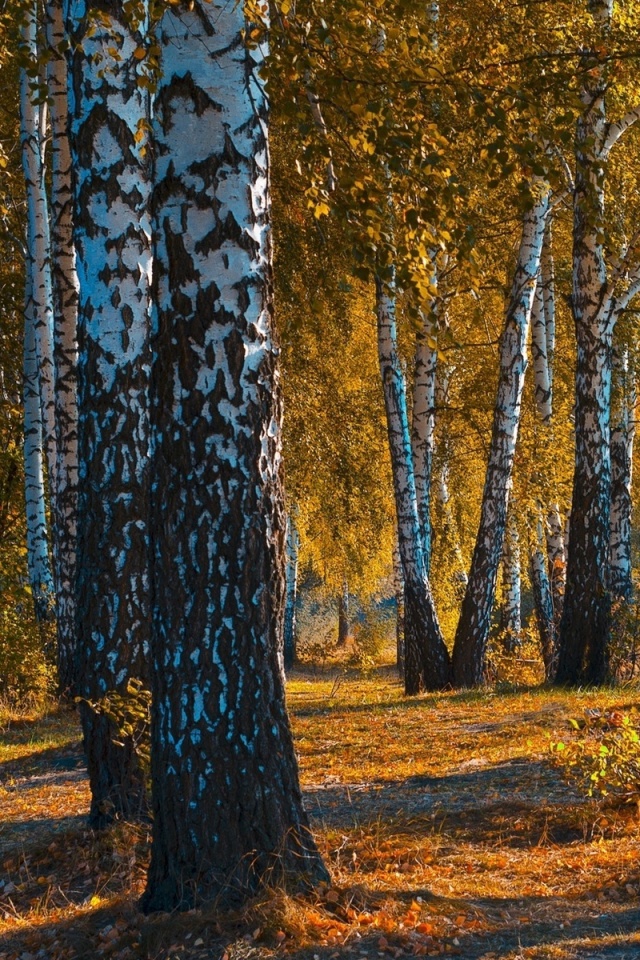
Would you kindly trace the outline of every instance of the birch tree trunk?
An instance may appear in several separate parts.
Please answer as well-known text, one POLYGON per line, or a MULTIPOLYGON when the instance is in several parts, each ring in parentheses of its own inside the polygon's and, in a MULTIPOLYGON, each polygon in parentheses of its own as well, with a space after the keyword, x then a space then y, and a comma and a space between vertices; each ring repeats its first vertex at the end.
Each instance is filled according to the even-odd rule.
POLYGON ((505 647, 507 651, 513 653, 521 644, 521 632, 522 628, 521 613, 521 563, 519 534, 513 515, 508 522, 504 545, 503 564, 504 600, 503 619, 505 635, 505 647))
POLYGON ((76 652, 76 601, 75 597, 77 516, 77 333, 78 287, 73 231, 72 163, 68 132, 68 72, 64 47, 66 38, 61 0, 49 0, 44 7, 49 60, 47 65, 51 124, 51 253, 54 317, 53 326, 54 390, 56 433, 56 495, 54 520, 58 664, 58 680, 60 693, 71 691, 75 688, 76 652))
POLYGON ((46 138, 44 114, 38 103, 37 70, 39 55, 37 36, 37 5, 29 2, 22 30, 22 42, 25 54, 31 66, 20 70, 21 131, 22 163, 26 186, 27 212, 27 250, 26 269, 32 304, 45 455, 52 509, 55 510, 56 488, 56 447, 55 424, 52 290, 50 266, 49 215, 45 186, 44 145, 46 138))
POLYGON ((287 517, 286 536, 286 594, 284 624, 283 657, 285 670, 290 670, 294 665, 296 658, 296 615, 298 584, 298 570, 299 536, 294 516, 289 513, 287 517))
POLYGON ((276 348, 273 343, 267 102, 259 72, 265 50, 244 45, 245 20, 242 5, 196 0, 192 10, 168 7, 157 30, 162 63, 154 113, 157 165, 154 209, 156 238, 157 324, 153 338, 152 425, 156 466, 152 491, 153 673, 152 775, 154 786, 153 843, 144 910, 169 910, 212 899, 243 901, 265 877, 311 882, 328 879, 304 812, 278 657, 285 602, 285 519, 281 475, 281 410, 276 348))
POLYGON ((29 580, 37 619, 41 622, 51 619, 54 612, 55 595, 50 563, 46 511, 43 463, 43 432, 38 377, 38 360, 36 350, 34 322, 35 311, 28 276, 25 302, 23 403, 24 411, 24 465, 27 536, 27 563, 29 580))
POLYGON ((549 188, 538 182, 534 187, 539 192, 533 207, 525 214, 520 247, 500 347, 500 371, 491 443, 483 496, 480 524, 455 639, 453 658, 454 683, 457 687, 474 687, 483 683, 484 661, 495 594, 497 573, 503 547, 513 464, 520 419, 522 393, 527 362, 527 340, 549 201, 549 188))
POLYGON ((405 606, 404 591, 404 581, 401 561, 397 538, 395 539, 393 549, 393 575, 394 591, 396 603, 396 663, 400 679, 404 680, 405 670, 404 627, 404 610, 405 606))
POLYGON ((421 689, 435 690, 444 688, 450 681, 450 658, 441 633, 430 588, 417 505, 417 499, 407 412, 405 385, 397 348, 394 286, 386 287, 378 277, 376 281, 376 305, 378 336, 378 349, 385 402, 398 528, 398 540, 405 587, 405 610, 404 627, 405 649, 405 690, 408 695, 417 694, 421 689))
MULTIPOLYGON (((605 64, 596 53, 587 53, 583 59, 584 85, 580 95, 585 108, 577 123, 573 237, 573 283, 572 306, 577 342, 575 423, 576 453, 571 514, 571 539, 568 554, 567 577, 559 641, 559 656, 556 680, 559 684, 601 684, 607 676, 607 653, 610 637, 610 595, 608 585, 608 563, 611 489, 610 422, 611 359, 613 320, 607 294, 607 274, 604 249, 606 160, 605 147, 607 128, 605 102, 607 81, 605 64)), ((590 0, 589 7, 599 28, 593 44, 606 43, 612 8, 612 0, 590 0)))
POLYGON ((547 517, 546 534, 547 553, 554 614, 554 620, 557 630, 560 622, 565 591, 566 565, 565 530, 558 504, 554 502, 549 509, 547 517))
POLYGON ((635 419, 636 396, 634 371, 630 366, 628 349, 623 349, 622 354, 614 352, 615 402, 611 440, 611 463, 612 469, 610 534, 609 547, 610 573, 609 585, 613 595, 628 601, 632 598, 633 590, 631 559, 631 540, 632 500, 631 495, 633 452, 636 425, 635 419))
MULTIPOLYGON (((455 562, 454 577, 457 597, 462 600, 468 579, 462 552, 459 530, 451 505, 450 484, 449 486, 450 472, 451 444, 447 431, 441 429, 438 443, 441 453, 435 493, 441 516, 442 528, 441 537, 447 545, 455 562)), ((440 366, 436 380, 436 409, 442 413, 449 405, 449 393, 452 368, 447 366, 440 366)))
POLYGON ((437 345, 435 341, 436 326, 433 317, 423 313, 422 320, 422 327, 417 336, 414 373, 412 423, 412 432, 411 437, 415 478, 417 506, 427 573, 429 575, 432 549, 432 529, 430 511, 432 474, 435 439, 436 381, 437 345))
POLYGON ((344 647, 349 639, 350 634, 349 595, 348 584, 345 580, 338 602, 338 647, 344 647))
POLYGON ((557 651, 556 640, 556 629, 551 588, 549 580, 545 550, 545 542, 542 518, 542 510, 541 505, 535 521, 535 537, 531 545, 530 560, 531 579, 534 597, 534 606, 541 643, 542 658, 545 666, 545 678, 548 682, 553 679, 555 668, 557 651))
POLYGON ((79 456, 77 545, 78 689, 92 796, 90 822, 99 829, 115 818, 138 817, 145 805, 144 777, 131 738, 124 735, 95 704, 114 691, 125 696, 130 679, 144 679, 148 671, 150 620, 147 523, 149 430, 148 410, 151 255, 149 212, 150 187, 145 126, 149 116, 148 96, 138 82, 143 24, 139 32, 130 26, 117 3, 109 13, 99 0, 69 0, 66 13, 71 45, 70 74, 70 127, 75 175, 75 235, 79 275, 78 444, 79 456))

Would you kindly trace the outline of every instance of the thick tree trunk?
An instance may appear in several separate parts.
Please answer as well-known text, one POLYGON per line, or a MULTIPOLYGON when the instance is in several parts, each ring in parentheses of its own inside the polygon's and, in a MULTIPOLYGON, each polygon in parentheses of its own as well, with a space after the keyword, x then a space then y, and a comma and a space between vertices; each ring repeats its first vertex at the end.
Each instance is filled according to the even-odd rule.
POLYGON ((625 600, 631 600, 633 593, 631 558, 631 537, 632 505, 631 493, 633 452, 636 425, 635 420, 636 394, 634 369, 630 367, 628 350, 624 349, 621 355, 617 354, 614 359, 615 391, 615 403, 611 441, 611 465, 612 469, 610 534, 609 547, 610 575, 609 584, 612 594, 625 600))
POLYGON ((76 647, 76 602, 75 593, 76 573, 77 499, 77 401, 76 394, 78 285, 73 238, 72 164, 68 132, 68 82, 62 0, 48 0, 45 13, 49 60, 47 64, 52 138, 51 147, 52 168, 51 181, 51 252, 54 316, 53 333, 57 471, 57 485, 54 522, 58 661, 58 681, 61 694, 75 689, 76 647))
POLYGON ((521 618, 521 565, 519 533, 513 515, 508 523, 505 539, 503 555, 503 569, 504 601, 503 612, 504 644, 507 652, 514 652, 521 644, 522 623, 521 618))
MULTIPOLYGON (((608 588, 609 530, 611 491, 610 444, 610 406, 612 337, 615 315, 607 291, 607 273, 604 248, 606 163, 605 148, 607 129, 605 105, 606 69, 598 54, 589 53, 584 56, 584 86, 580 94, 585 108, 577 123, 573 237, 573 285, 572 306, 577 342, 575 423, 576 451, 571 518, 571 539, 568 557, 566 589, 559 639, 559 656, 556 680, 559 684, 601 684, 607 677, 607 653, 610 637, 610 593, 608 588)), ((589 6, 601 28, 594 41, 605 43, 611 15, 611 0, 592 0, 589 6)))
POLYGON ((124 694, 131 678, 144 679, 148 672, 150 629, 147 516, 148 502, 148 392, 150 361, 149 336, 151 263, 149 210, 150 188, 147 151, 148 96, 138 82, 143 33, 133 30, 122 13, 107 13, 99 0, 89 4, 71 2, 68 8, 71 45, 70 76, 70 127, 75 173, 75 234, 79 276, 78 445, 79 453, 77 559, 78 649, 77 654, 78 688, 92 795, 90 822, 98 828, 116 819, 139 816, 145 801, 144 777, 131 738, 124 735, 95 704, 113 692, 124 694))
POLYGON ((34 306, 30 292, 29 278, 27 276, 27 289, 25 301, 23 405, 24 409, 24 465, 27 536, 27 563, 29 580, 37 619, 42 622, 52 619, 54 612, 54 584, 50 566, 43 466, 43 436, 34 323, 34 306))
POLYGON ((545 678, 548 682, 553 679, 555 670, 557 650, 556 641, 556 627, 551 588, 548 573, 541 507, 535 523, 535 537, 531 542, 530 563, 531 580, 533 589, 535 614, 540 638, 542 657, 545 668, 545 678))
POLYGON ((461 687, 474 687, 483 683, 484 661, 494 601, 497 575, 504 539, 512 471, 520 419, 522 393, 527 362, 527 340, 549 201, 548 189, 540 182, 533 187, 540 192, 534 206, 525 214, 520 247, 500 348, 500 372, 491 443, 483 496, 480 525, 455 640, 453 659, 454 683, 461 687))
POLYGON ((338 599, 338 647, 345 647, 350 635, 349 591, 347 581, 345 581, 340 595, 338 599))
POLYGON ((298 582, 298 568, 299 536, 294 517, 289 513, 287 517, 286 538, 286 594, 283 645, 283 660, 285 670, 290 670, 294 665, 296 658, 296 645, 297 641, 296 626, 298 582))
POLYGON ((285 519, 281 477, 281 410, 272 314, 267 104, 259 72, 265 49, 248 49, 243 38, 246 25, 242 5, 196 0, 192 10, 167 9, 158 28, 161 65, 154 115, 157 160, 155 198, 157 304, 151 408, 156 469, 152 491, 153 673, 152 773, 154 790, 153 843, 144 910, 171 910, 211 899, 243 901, 262 881, 290 878, 307 883, 328 879, 304 813, 278 655, 285 605, 285 519))
POLYGON ((378 348, 385 402, 396 507, 399 549, 405 585, 405 690, 408 695, 416 694, 422 689, 433 690, 442 689, 450 683, 450 659, 438 623, 427 573, 417 502, 404 379, 397 351, 397 342, 394 291, 376 279, 376 308, 378 324, 378 348))

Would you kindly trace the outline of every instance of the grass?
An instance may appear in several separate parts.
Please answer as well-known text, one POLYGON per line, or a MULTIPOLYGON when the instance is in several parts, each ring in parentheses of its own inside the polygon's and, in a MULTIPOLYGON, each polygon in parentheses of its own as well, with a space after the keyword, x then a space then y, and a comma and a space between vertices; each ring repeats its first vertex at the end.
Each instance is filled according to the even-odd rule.
POLYGON ((453 955, 480 960, 624 960, 640 956, 640 902, 639 825, 636 808, 608 809, 581 797, 550 763, 549 742, 567 737, 567 719, 588 708, 618 705, 634 698, 630 691, 566 692, 540 690, 429 695, 406 699, 391 669, 385 667, 368 679, 295 673, 289 683, 288 694, 307 804, 333 883, 305 901, 278 890, 267 891, 240 914, 218 915, 214 909, 144 920, 137 910, 149 852, 146 829, 121 826, 98 838, 84 828, 89 798, 75 718, 71 712, 50 712, 42 716, 0 718, 0 960, 97 957, 199 960, 257 960, 284 955, 305 960, 348 960, 453 955))

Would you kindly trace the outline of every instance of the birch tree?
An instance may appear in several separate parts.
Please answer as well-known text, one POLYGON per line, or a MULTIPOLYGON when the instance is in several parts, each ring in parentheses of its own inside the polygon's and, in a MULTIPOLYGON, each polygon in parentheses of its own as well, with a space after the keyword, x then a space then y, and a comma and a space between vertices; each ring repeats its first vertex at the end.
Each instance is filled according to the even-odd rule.
POLYGON ((73 230, 72 164, 68 132, 68 77, 62 0, 48 0, 45 6, 45 21, 48 59, 47 72, 51 133, 51 247, 53 318, 54 398, 56 441, 56 492, 53 536, 55 541, 58 685, 61 691, 73 691, 76 677, 76 610, 75 591, 76 569, 77 459, 77 332, 78 286, 73 230))
POLYGON ((634 258, 639 255, 632 242, 614 262, 608 264, 605 248, 605 189, 609 156, 613 146, 640 117, 640 107, 634 107, 615 123, 607 120, 606 95, 610 80, 610 63, 603 54, 612 23, 613 0, 589 0, 587 7, 593 19, 593 40, 582 58, 583 78, 580 96, 584 108, 577 122, 575 137, 575 185, 573 211, 573 290, 571 302, 577 341, 575 424, 576 450, 566 588, 560 632, 557 682, 561 684, 600 684, 607 678, 611 599, 608 580, 611 488, 610 423, 612 337, 616 321, 640 289, 640 268, 634 258))
POLYGON ((503 547, 513 464, 519 426, 524 376, 527 364, 527 340, 547 215, 549 210, 549 188, 543 182, 536 182, 532 189, 532 206, 524 215, 521 240, 507 309, 505 326, 500 345, 500 371, 491 442, 483 495, 480 524, 455 639, 453 658, 454 681, 457 686, 472 687, 482 684, 486 646, 488 639, 498 568, 503 547))
POLYGON ((619 343, 614 350, 613 372, 614 376, 614 397, 612 411, 611 454, 612 473, 609 554, 610 569, 609 574, 609 586, 614 597, 630 600, 633 593, 631 553, 632 513, 633 508, 631 492, 632 480, 633 453, 636 427, 636 412, 637 398, 634 367, 629 349, 619 343))
POLYGON ((90 822, 100 828, 115 818, 139 816, 144 804, 144 780, 131 737, 122 737, 99 702, 112 693, 126 695, 129 681, 145 677, 149 654, 150 610, 147 554, 149 337, 151 258, 149 210, 150 185, 147 144, 148 96, 139 82, 146 23, 132 24, 119 3, 106 10, 99 0, 67 0, 66 14, 71 46, 70 73, 70 132, 75 181, 75 236, 79 282, 78 331, 78 445, 79 455, 77 544, 78 682, 84 738, 92 795, 90 822))
POLYGON ((152 428, 156 466, 152 495, 153 683, 152 773, 154 784, 153 843, 144 910, 167 910, 192 905, 196 899, 243 899, 267 876, 290 876, 310 882, 327 878, 304 812, 278 657, 284 610, 285 513, 281 482, 280 396, 272 317, 268 125, 267 104, 259 71, 266 49, 246 47, 244 10, 239 5, 196 0, 191 9, 170 8, 157 29, 161 60, 154 119, 157 160, 155 198, 157 322, 153 338, 152 428))
POLYGON ((27 564, 29 580, 34 602, 36 616, 39 621, 50 619, 54 611, 55 596, 50 561, 46 510, 43 453, 43 434, 35 334, 35 310, 28 281, 25 305, 23 392, 25 501, 27 530, 27 564))
POLYGON ((376 282, 376 305, 379 357, 385 402, 398 526, 398 543, 403 572, 405 593, 404 624, 405 688, 408 695, 417 693, 422 689, 441 689, 450 682, 450 657, 441 634, 428 577, 427 562, 418 509, 404 377, 397 350, 396 307, 393 282, 385 285, 379 277, 376 282))

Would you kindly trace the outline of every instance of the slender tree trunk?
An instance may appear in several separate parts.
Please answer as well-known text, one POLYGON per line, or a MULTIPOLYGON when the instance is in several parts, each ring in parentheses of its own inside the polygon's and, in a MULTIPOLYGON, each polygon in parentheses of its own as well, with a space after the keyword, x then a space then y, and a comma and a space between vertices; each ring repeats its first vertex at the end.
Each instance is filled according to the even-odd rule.
POLYGON ((549 509, 547 517, 546 534, 546 539, 550 581, 554 614, 554 620, 557 629, 560 622, 565 591, 566 569, 565 531, 558 503, 553 503, 549 509))
POLYGON ((612 470, 610 538, 609 543, 610 577, 609 584, 612 594, 625 600, 630 600, 633 593, 631 558, 631 537, 632 503, 631 493, 633 452, 635 433, 635 416, 636 396, 634 372, 629 363, 629 352, 626 348, 621 354, 614 355, 615 393, 615 405, 611 438, 611 460, 612 470))
POLYGON ((338 599, 338 647, 345 647, 350 635, 349 593, 347 581, 345 579, 341 593, 338 599))
POLYGON ((49 60, 47 64, 52 138, 51 149, 52 166, 51 181, 51 252, 54 316, 53 330, 55 417, 56 422, 57 484, 54 521, 58 662, 58 678, 60 693, 75 689, 76 645, 76 608, 77 464, 77 401, 76 394, 78 285, 73 238, 72 164, 68 132, 68 81, 62 0, 48 0, 45 13, 49 60))
POLYGON ((432 690, 441 689, 450 683, 450 659, 439 626, 428 579, 417 502, 404 379, 397 351, 397 343, 394 290, 376 279, 376 308, 378 324, 378 348, 385 402, 396 506, 399 548, 405 586, 405 690, 408 695, 416 694, 422 689, 432 690))
POLYGON ((297 640, 296 627, 296 615, 298 584, 298 568, 299 536, 294 516, 290 512, 287 517, 286 538, 286 598, 284 622, 284 637, 283 641, 284 657, 284 667, 288 672, 293 666, 296 659, 296 644, 297 640))
POLYGON ((513 515, 508 522, 504 545, 503 560, 504 604, 503 610, 504 642, 507 652, 513 653, 521 644, 521 568, 520 545, 518 529, 513 515))
POLYGON ((55 511, 57 466, 55 424, 53 337, 53 310, 50 265, 49 215, 45 186, 44 147, 46 137, 44 113, 40 106, 36 80, 28 75, 37 67, 39 56, 37 37, 37 5, 29 2, 22 31, 23 54, 31 61, 33 69, 22 68, 20 74, 22 164, 26 183, 27 211, 27 258, 26 267, 33 313, 44 446, 51 504, 55 511))
POLYGON ((430 512, 432 472, 435 438, 436 382, 437 344, 435 340, 436 326, 433 317, 424 314, 422 318, 422 328, 417 335, 414 372, 412 421, 412 432, 411 436, 418 514, 423 544, 427 574, 430 569, 432 546, 432 529, 430 512))
POLYGON ((396 663, 400 679, 404 681, 405 671, 404 621, 405 609, 404 582, 401 560, 397 539, 395 539, 393 550, 393 575, 394 591, 396 603, 396 663))
MULTIPOLYGON (((607 273, 604 248, 606 160, 604 149, 607 131, 605 96, 607 82, 605 65, 597 53, 586 53, 583 62, 584 85, 580 95, 586 109, 577 122, 573 238, 573 283, 572 306, 577 342, 575 423, 576 451, 571 518, 571 540, 568 556, 566 591, 560 628, 559 657, 556 681, 560 684, 599 684, 605 681, 608 669, 607 654, 610 637, 610 594, 608 586, 608 563, 611 491, 610 430, 611 354, 614 317, 607 293, 607 273)), ((600 28, 592 46, 606 42, 613 0, 591 0, 589 6, 600 28)))
POLYGON ((43 440, 42 419, 38 379, 38 363, 36 351, 34 321, 35 311, 28 276, 25 302, 24 361, 23 399, 24 411, 24 464, 27 535, 27 561, 29 580, 37 619, 40 623, 51 619, 54 612, 54 584, 50 566, 43 466, 43 440))
POLYGON ((148 672, 150 629, 147 516, 148 492, 148 393, 150 358, 149 337, 151 262, 149 211, 150 188, 145 127, 148 122, 148 96, 138 82, 144 25, 137 32, 122 13, 106 11, 100 0, 87 4, 70 2, 68 25, 71 42, 70 85, 71 140, 75 173, 75 233, 79 278, 78 443, 79 455, 77 552, 78 656, 78 688, 92 796, 90 822, 99 829, 115 818, 133 818, 145 808, 145 783, 131 737, 122 734, 104 711, 93 706, 111 693, 126 694, 130 679, 145 679, 148 672))
POLYGON ((542 251, 539 280, 541 287, 544 305, 546 346, 546 364, 550 395, 550 405, 552 405, 553 387, 553 373, 556 341, 555 270, 552 241, 552 225, 550 220, 547 225, 542 251))
POLYGON ((281 475, 281 411, 276 349, 273 342, 267 104, 259 71, 266 51, 244 45, 245 17, 242 5, 195 0, 192 10, 168 7, 157 30, 162 63, 154 113, 157 164, 154 211, 158 305, 151 411, 156 466, 152 491, 153 675, 152 773, 154 788, 153 843, 144 910, 170 910, 215 898, 244 900, 264 878, 312 881, 328 879, 304 813, 278 655, 285 608, 285 519, 281 475))
POLYGON ((548 189, 540 182, 533 187, 540 192, 533 207, 525 214, 520 247, 500 348, 500 372, 490 451, 483 495, 480 525, 455 640, 453 659, 454 683, 461 687, 474 687, 483 683, 484 661, 495 594, 497 573, 503 546, 514 457, 519 426, 522 395, 527 359, 527 340, 549 201, 548 189))
POLYGON ((531 543, 530 558, 530 568, 534 599, 534 606, 540 639, 542 656, 545 668, 545 677, 547 681, 553 680, 557 656, 556 635, 556 629, 551 588, 549 580, 545 550, 545 543, 541 505, 535 523, 535 537, 531 543))
POLYGON ((536 286, 532 310, 531 326, 532 332, 532 357, 534 372, 534 387, 536 407, 543 424, 548 427, 552 417, 552 391, 548 349, 545 302, 541 271, 539 271, 536 286))
MULTIPOLYGON (((461 546, 459 531, 451 505, 450 484, 450 461, 451 457, 450 440, 447 431, 440 429, 439 447, 441 451, 440 462, 435 489, 435 495, 442 519, 441 538, 447 546, 455 563, 454 578, 456 593, 462 601, 468 579, 461 546)), ((436 408, 441 414, 449 405, 449 393, 452 368, 441 366, 436 381, 436 408)))

